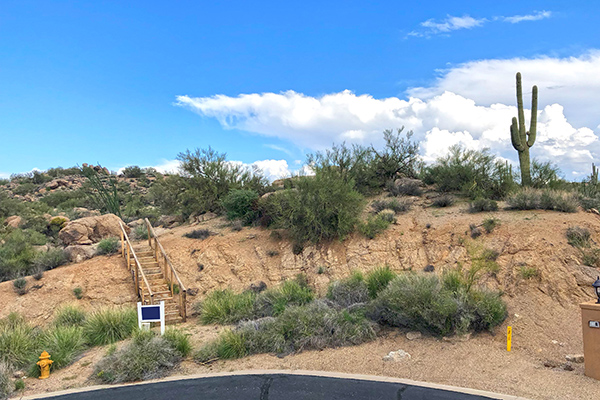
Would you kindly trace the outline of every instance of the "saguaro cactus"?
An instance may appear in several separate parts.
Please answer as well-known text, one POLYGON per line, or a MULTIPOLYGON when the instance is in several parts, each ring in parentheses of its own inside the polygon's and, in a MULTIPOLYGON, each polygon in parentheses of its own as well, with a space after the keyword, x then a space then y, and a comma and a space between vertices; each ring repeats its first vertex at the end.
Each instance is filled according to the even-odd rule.
POLYGON ((512 146, 518 151, 521 173, 521 182, 523 186, 531 185, 530 159, 529 150, 535 142, 536 136, 537 114, 537 105, 538 89, 534 84, 532 91, 532 103, 530 129, 526 131, 522 96, 521 75, 519 71, 516 75, 516 82, 518 113, 518 122, 516 117, 513 117, 511 127, 510 126, 512 146))

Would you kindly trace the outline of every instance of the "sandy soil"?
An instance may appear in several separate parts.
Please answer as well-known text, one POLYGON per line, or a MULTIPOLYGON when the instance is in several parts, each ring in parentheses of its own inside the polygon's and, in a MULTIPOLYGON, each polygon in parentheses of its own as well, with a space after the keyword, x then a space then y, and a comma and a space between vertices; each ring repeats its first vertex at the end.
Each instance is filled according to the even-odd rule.
MULTIPOLYGON (((467 340, 455 337, 450 340, 428 337, 410 341, 405 336, 406 331, 392 330, 384 331, 376 341, 359 346, 305 352, 280 358, 274 355, 259 355, 232 361, 219 361, 209 366, 202 366, 186 360, 172 375, 251 369, 294 369, 331 371, 390 376, 473 388, 537 399, 588 399, 600 391, 600 382, 583 376, 583 364, 573 364, 574 371, 544 367, 545 362, 565 363, 565 355, 582 353, 581 326, 578 303, 592 299, 591 278, 599 270, 581 265, 579 251, 566 244, 565 231, 569 226, 580 225, 591 230, 596 241, 600 232, 600 217, 586 213, 566 214, 540 211, 467 214, 464 204, 441 210, 417 206, 412 212, 398 218, 398 223, 372 241, 354 235, 341 243, 307 247, 301 255, 293 255, 289 242, 273 238, 270 231, 254 228, 233 232, 224 220, 216 219, 193 227, 185 226, 163 232, 161 240, 187 286, 199 290, 198 297, 188 297, 191 304, 213 288, 228 286, 240 291, 253 282, 263 281, 270 285, 304 271, 310 282, 322 291, 331 280, 344 276, 354 268, 367 270, 386 263, 396 270, 410 269, 419 270, 431 263, 438 273, 461 262, 468 266, 470 259, 465 248, 470 224, 480 224, 485 217, 493 216, 501 220, 501 225, 493 232, 476 240, 482 246, 499 251, 500 272, 484 276, 483 284, 502 291, 509 308, 509 318, 491 334, 478 334, 467 340), (203 241, 182 238, 183 232, 205 227, 216 234, 203 241), (399 362, 384 362, 381 357, 398 348, 407 351, 413 358, 399 362), (539 278, 526 280, 518 273, 523 265, 538 268, 539 278), (508 325, 513 327, 513 352, 506 352, 505 332, 508 325)), ((58 305, 74 300, 72 287, 84 287, 84 298, 78 302, 88 309, 111 303, 133 303, 133 288, 121 259, 117 256, 95 258, 82 263, 48 271, 39 283, 45 286, 20 297, 15 295, 9 282, 0 284, 0 317, 11 311, 19 311, 40 324, 45 323, 58 305)), ((105 349, 91 349, 73 365, 55 373, 45 383, 27 378, 27 394, 89 385, 94 363, 104 354, 105 349)), ((199 325, 195 317, 179 327, 189 332, 196 347, 215 337, 222 328, 199 325)))

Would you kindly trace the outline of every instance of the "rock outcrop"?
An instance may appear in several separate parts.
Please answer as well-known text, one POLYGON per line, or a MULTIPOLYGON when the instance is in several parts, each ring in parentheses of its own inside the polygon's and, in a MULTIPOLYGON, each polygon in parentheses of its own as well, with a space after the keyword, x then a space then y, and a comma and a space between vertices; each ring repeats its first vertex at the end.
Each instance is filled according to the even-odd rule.
MULTIPOLYGON (((71 221, 59 232, 59 237, 65 245, 87 245, 99 242, 100 240, 111 237, 119 237, 121 232, 119 223, 122 222, 120 218, 113 214, 106 214, 106 215, 87 217, 71 221)), ((130 228, 123 224, 128 233, 130 228)))

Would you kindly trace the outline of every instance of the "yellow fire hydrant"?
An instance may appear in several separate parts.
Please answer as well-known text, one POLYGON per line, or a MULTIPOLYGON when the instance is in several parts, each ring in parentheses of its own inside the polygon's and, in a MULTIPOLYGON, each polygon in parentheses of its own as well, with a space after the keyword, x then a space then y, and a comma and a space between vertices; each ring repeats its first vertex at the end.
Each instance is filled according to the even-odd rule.
POLYGON ((39 379, 45 379, 49 377, 50 373, 50 368, 51 364, 55 361, 50 360, 50 355, 45 351, 43 351, 37 363, 40 366, 41 372, 39 379))

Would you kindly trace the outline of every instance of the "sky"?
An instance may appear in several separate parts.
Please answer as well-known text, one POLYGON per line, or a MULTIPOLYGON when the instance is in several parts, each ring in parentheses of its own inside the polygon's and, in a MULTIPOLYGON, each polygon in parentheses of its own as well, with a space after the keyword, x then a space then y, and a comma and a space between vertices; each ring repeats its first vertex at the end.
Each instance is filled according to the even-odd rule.
POLYGON ((524 106, 531 108, 531 86, 539 86, 538 136, 530 154, 535 158, 556 163, 568 179, 580 180, 590 173, 592 162, 600 163, 600 29, 600 4, 590 1, 402 1, 266 1, 55 1, 1 0, 0 5, 0 177, 36 169, 94 163, 116 170, 128 165, 152 166, 164 171, 177 169, 177 154, 188 149, 212 147, 232 160, 259 166, 272 180, 299 171, 307 154, 341 142, 382 145, 382 130, 404 127, 413 131, 424 160, 432 162, 455 143, 474 149, 490 148, 493 154, 516 164, 517 152, 511 147, 509 125, 516 113, 515 72, 523 73, 524 106))

